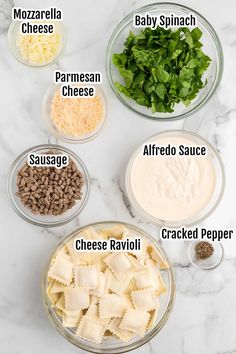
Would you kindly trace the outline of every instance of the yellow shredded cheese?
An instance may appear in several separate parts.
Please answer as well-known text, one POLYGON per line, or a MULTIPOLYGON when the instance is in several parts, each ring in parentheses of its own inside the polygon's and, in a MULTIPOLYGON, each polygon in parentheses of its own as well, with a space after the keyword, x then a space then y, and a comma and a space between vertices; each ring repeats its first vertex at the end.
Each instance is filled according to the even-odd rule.
POLYGON ((55 32, 55 33, 49 35, 44 34, 36 35, 24 35, 21 33, 19 33, 17 41, 17 45, 22 56, 23 60, 33 65, 44 65, 49 63, 53 61, 56 57, 58 55, 61 43, 61 35, 55 32))
POLYGON ((56 127, 62 132, 67 135, 75 137, 83 136, 91 133, 95 131, 99 125, 104 119, 104 105, 102 99, 99 95, 95 95, 94 97, 84 98, 79 97, 75 98, 68 98, 62 97, 59 89, 55 94, 52 100, 51 107, 51 117, 56 127))

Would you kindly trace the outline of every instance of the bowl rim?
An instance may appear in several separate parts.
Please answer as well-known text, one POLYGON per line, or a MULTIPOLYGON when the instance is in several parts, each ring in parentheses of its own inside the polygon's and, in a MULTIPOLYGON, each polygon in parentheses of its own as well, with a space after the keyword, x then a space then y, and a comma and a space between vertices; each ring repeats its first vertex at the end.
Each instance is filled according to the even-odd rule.
POLYGON ((126 222, 116 221, 111 221, 103 221, 90 223, 78 228, 72 232, 62 240, 60 242, 51 254, 49 259, 44 269, 42 276, 42 295, 44 308, 51 322, 58 332, 66 339, 71 343, 80 349, 85 350, 91 353, 100 354, 116 354, 125 353, 138 348, 142 346, 155 337, 164 326, 171 314, 174 305, 176 293, 176 289, 175 278, 173 270, 173 266, 169 260, 169 258, 166 253, 166 252, 159 243, 157 239, 153 237, 150 233, 135 225, 126 222), (121 224, 128 228, 129 228, 142 234, 146 237, 151 241, 166 260, 170 266, 167 270, 170 280, 170 292, 167 305, 164 313, 162 317, 156 326, 148 333, 143 337, 139 339, 135 342, 130 344, 124 345, 124 347, 110 348, 103 348, 99 349, 90 347, 94 344, 89 342, 90 346, 83 343, 76 343, 74 342, 71 334, 69 335, 61 323, 56 323, 54 316, 53 318, 54 313, 51 308, 47 294, 47 287, 46 289, 48 271, 53 257, 59 248, 63 245, 66 240, 73 237, 80 232, 85 229, 89 227, 96 227, 102 225, 116 225, 121 224))
POLYGON ((8 198, 13 209, 19 217, 20 217, 24 220, 36 226, 45 227, 49 228, 54 227, 61 226, 70 222, 74 219, 79 215, 86 205, 90 194, 90 179, 89 174, 87 168, 84 163, 76 153, 65 147, 59 145, 53 144, 40 144, 42 145, 37 145, 33 147, 29 148, 21 153, 12 163, 8 173, 7 182, 7 190, 8 198), (59 220, 60 221, 48 222, 38 221, 29 217, 24 213, 22 211, 16 204, 13 196, 14 194, 12 189, 13 177, 14 172, 16 171, 20 163, 24 161, 29 153, 38 151, 43 149, 54 149, 62 152, 68 154, 68 156, 73 158, 79 165, 79 168, 84 172, 85 180, 86 190, 80 206, 73 214, 65 219, 59 220))
POLYGON ((186 130, 176 129, 174 130, 168 130, 157 133, 144 140, 135 148, 133 152, 130 156, 126 167, 125 176, 125 187, 126 193, 131 204, 138 214, 144 219, 156 226, 161 227, 177 228, 183 225, 190 227, 196 225, 204 220, 212 214, 218 206, 222 199, 224 193, 225 187, 225 171, 223 163, 221 158, 218 152, 215 147, 204 138, 198 134, 194 132, 186 130), (204 215, 197 217, 192 217, 192 222, 183 220, 182 222, 175 221, 171 222, 159 219, 153 217, 143 210, 143 209, 138 203, 133 195, 131 184, 131 173, 133 165, 137 156, 140 151, 140 147, 144 144, 156 137, 160 137, 167 134, 182 134, 188 137, 192 137, 202 141, 213 154, 218 164, 221 176, 221 183, 219 192, 217 197, 214 203, 208 211, 204 215))
POLYGON ((19 26, 20 23, 24 22, 24 20, 12 20, 10 25, 8 29, 7 36, 8 46, 12 54, 17 61, 27 67, 39 69, 50 67, 52 65, 58 62, 62 57, 64 55, 67 41, 67 36, 66 29, 63 23, 63 21, 52 21, 48 20, 48 22, 56 22, 58 26, 59 24, 61 35, 62 33, 62 43, 61 48, 57 55, 56 56, 51 62, 39 65, 35 65, 27 62, 22 58, 20 56, 16 55, 14 47, 15 48, 16 47, 15 43, 13 44, 14 39, 13 36, 13 32, 16 26, 19 26))
POLYGON ((132 11, 121 20, 115 28, 112 33, 109 40, 106 51, 106 70, 110 86, 118 99, 122 103, 130 110, 142 117, 142 118, 149 119, 160 122, 161 121, 175 121, 187 118, 197 112, 207 104, 214 94, 218 87, 222 78, 224 65, 224 57, 221 43, 219 37, 216 32, 212 25, 209 23, 207 19, 198 12, 187 6, 178 3, 164 2, 156 2, 151 4, 140 7, 132 11), (123 26, 126 22, 132 18, 135 13, 141 13, 162 6, 168 6, 173 8, 182 8, 196 15, 201 20, 203 24, 207 29, 211 36, 214 42, 217 54, 218 60, 218 66, 216 72, 214 83, 211 89, 202 99, 197 105, 188 111, 180 114, 177 114, 171 117, 155 117, 148 114, 140 112, 138 108, 137 109, 128 104, 123 97, 117 90, 113 82, 111 73, 112 61, 111 62, 112 55, 111 50, 114 42, 118 36, 123 26))
POLYGON ((95 84, 87 85, 89 84, 83 84, 80 86, 93 86, 98 94, 102 98, 104 105, 104 116, 103 120, 99 126, 99 128, 89 135, 84 137, 72 137, 63 135, 60 130, 56 128, 52 119, 46 108, 49 102, 51 104, 51 95, 56 93, 57 89, 61 88, 62 84, 51 83, 48 87, 43 97, 42 104, 42 112, 43 118, 46 123, 49 133, 59 140, 67 143, 74 144, 81 144, 89 142, 99 136, 105 127, 107 123, 108 113, 108 101, 107 96, 104 90, 101 85, 95 84))

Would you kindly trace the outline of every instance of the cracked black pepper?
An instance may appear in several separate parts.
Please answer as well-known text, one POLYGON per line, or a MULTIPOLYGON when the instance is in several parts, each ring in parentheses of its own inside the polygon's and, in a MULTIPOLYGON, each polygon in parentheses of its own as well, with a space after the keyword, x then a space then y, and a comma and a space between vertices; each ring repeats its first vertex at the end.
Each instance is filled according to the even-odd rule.
POLYGON ((200 241, 202 242, 197 243, 195 247, 195 250, 197 259, 206 259, 210 257, 211 257, 214 252, 214 248, 212 244, 208 242, 204 241, 200 241))

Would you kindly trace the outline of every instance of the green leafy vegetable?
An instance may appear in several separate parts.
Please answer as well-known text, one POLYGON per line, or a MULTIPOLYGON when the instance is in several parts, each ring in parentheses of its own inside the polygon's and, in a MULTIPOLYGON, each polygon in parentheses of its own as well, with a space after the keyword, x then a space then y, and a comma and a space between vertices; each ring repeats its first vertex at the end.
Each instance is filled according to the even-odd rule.
POLYGON ((158 112, 173 112, 175 104, 182 102, 184 105, 188 106, 207 82, 202 82, 202 76, 207 69, 211 60, 201 49, 202 45, 200 41, 202 34, 200 28, 195 28, 191 31, 187 28, 180 28, 175 31, 158 27, 154 30, 147 28, 136 35, 131 31, 124 44, 125 47, 123 52, 118 54, 113 54, 113 63, 118 69, 120 74, 123 79, 123 84, 118 82, 114 83, 121 93, 137 102, 139 104, 151 108, 153 113, 158 112))
POLYGON ((127 88, 130 88, 132 84, 133 79, 133 75, 132 71, 124 68, 125 67, 120 67, 119 70, 119 72, 123 78, 127 88))

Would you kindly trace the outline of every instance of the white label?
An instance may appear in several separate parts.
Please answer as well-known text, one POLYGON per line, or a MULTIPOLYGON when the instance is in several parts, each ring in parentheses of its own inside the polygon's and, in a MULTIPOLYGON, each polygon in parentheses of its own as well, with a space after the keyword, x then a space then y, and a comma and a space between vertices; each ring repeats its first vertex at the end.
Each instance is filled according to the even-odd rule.
POLYGON ((178 228, 169 228, 165 227, 161 228, 160 233, 160 238, 163 240, 179 240, 183 241, 201 240, 205 241, 209 240, 213 242, 219 242, 223 240, 231 240, 234 234, 234 230, 230 229, 219 230, 213 229, 199 228, 197 227, 193 229, 191 228, 187 228, 183 226, 184 227, 178 228))
POLYGON ((55 70, 54 73, 54 83, 56 84, 69 83, 86 83, 101 84, 102 82, 102 73, 100 72, 64 72, 59 70, 55 70))
POLYGON ((60 9, 56 7, 51 7, 47 9, 21 8, 23 7, 13 7, 12 10, 12 20, 20 20, 18 21, 26 20, 30 20, 28 21, 35 20, 41 20, 45 21, 48 20, 59 21, 63 20, 63 11, 60 9))
POLYGON ((183 145, 185 144, 175 145, 170 144, 164 145, 158 145, 154 143, 150 143, 148 144, 144 144, 143 147, 143 156, 147 157, 150 156, 202 156, 206 156, 208 151, 206 145, 183 145))
POLYGON ((102 76, 101 72, 64 72, 57 69, 54 73, 54 84, 61 84, 60 92, 62 97, 73 98, 77 97, 90 98, 95 96, 96 92, 96 87, 89 84, 100 84, 102 83, 102 76), (75 84, 88 84, 87 86, 79 85, 75 84))
POLYGON ((196 27, 197 25, 197 17, 193 14, 191 13, 187 15, 180 16, 172 13, 169 15, 161 14, 157 16, 149 15, 151 14, 147 13, 144 15, 138 14, 134 14, 133 19, 133 23, 134 27, 138 28, 140 27, 142 28, 149 27, 152 29, 156 29, 158 26, 167 29, 173 27, 196 27))
POLYGON ((95 96, 96 90, 94 86, 79 86, 71 85, 67 84, 69 85, 62 85, 60 89, 61 95, 62 97, 73 98, 77 97, 90 98, 95 96))
POLYGON ((69 161, 69 159, 68 155, 64 154, 38 154, 32 153, 28 155, 28 165, 34 167, 54 167, 60 169, 68 165, 69 161))
POLYGON ((47 9, 25 9, 21 7, 14 7, 12 10, 12 21, 24 21, 20 25, 20 30, 23 35, 41 35, 39 34, 49 35, 54 33, 54 24, 49 21, 61 21, 63 18, 63 14, 62 10, 56 7, 51 7, 47 9))
POLYGON ((88 252, 86 251, 95 252, 104 252, 102 251, 120 252, 141 251, 142 247, 142 239, 139 237, 130 239, 128 238, 122 240, 118 240, 114 238, 111 238, 107 240, 87 240, 82 237, 77 239, 74 242, 74 249, 79 252, 88 252))

